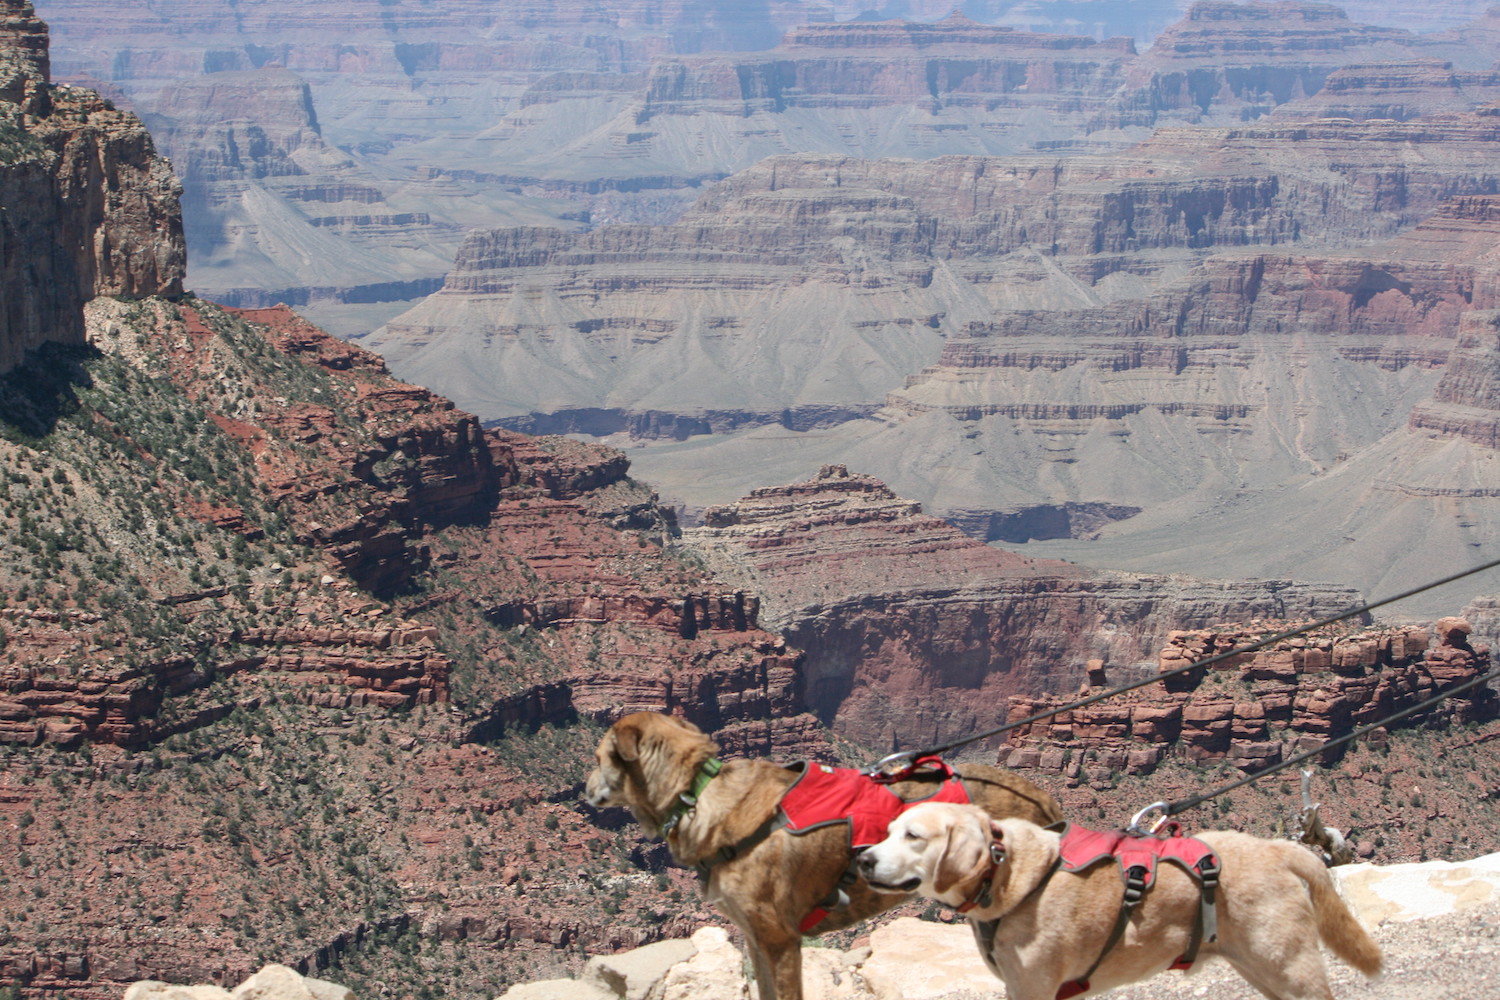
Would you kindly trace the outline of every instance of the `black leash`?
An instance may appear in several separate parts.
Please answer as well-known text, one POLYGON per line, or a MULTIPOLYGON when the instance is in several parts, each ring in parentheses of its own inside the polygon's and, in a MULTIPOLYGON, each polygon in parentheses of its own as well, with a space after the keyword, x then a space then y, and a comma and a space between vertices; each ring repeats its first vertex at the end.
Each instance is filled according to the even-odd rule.
MULTIPOLYGON (((916 751, 901 751, 882 758, 866 773, 877 774, 899 764, 908 764, 924 756, 945 754, 954 749, 1053 717, 1059 714, 1088 706, 1126 692, 1138 689, 1190 671, 1205 668, 1231 657, 1260 650, 1268 646, 1369 612, 1478 573, 1500 566, 1500 558, 1406 591, 1297 628, 1284 631, 1250 644, 1236 647, 1222 653, 1090 696, 942 745, 916 751)), ((1295 759, 1306 759, 1307 754, 1295 759)))
POLYGON ((1432 707, 1446 699, 1483 684, 1500 675, 1500 668, 1495 668, 1430 697, 1422 702, 1326 742, 1319 747, 1296 755, 1280 763, 1266 768, 1205 793, 1169 802, 1155 803, 1138 812, 1131 822, 1131 829, 1140 829, 1144 817, 1159 809, 1164 819, 1195 807, 1215 797, 1318 756, 1329 750, 1359 738, 1376 729, 1432 707))

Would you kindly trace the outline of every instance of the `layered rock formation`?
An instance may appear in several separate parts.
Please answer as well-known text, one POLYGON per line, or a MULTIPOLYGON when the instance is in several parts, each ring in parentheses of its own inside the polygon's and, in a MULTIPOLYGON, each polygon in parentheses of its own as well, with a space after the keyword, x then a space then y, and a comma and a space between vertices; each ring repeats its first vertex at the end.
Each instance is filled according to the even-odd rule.
POLYGON ((425 203, 391 190, 348 155, 325 142, 307 81, 289 70, 269 66, 254 70, 214 72, 174 84, 158 92, 145 119, 183 180, 195 285, 229 305, 262 306, 283 302, 301 306, 315 300, 346 304, 372 300, 413 298, 432 291, 457 242, 460 226, 420 208, 425 203))
MULTIPOLYGON (((1162 688, 1144 687, 1089 707, 1065 711, 1011 730, 1012 749, 1001 757, 1011 767, 1033 768, 1108 785, 1115 773, 1148 774, 1170 755, 1198 763, 1226 760, 1244 771, 1258 771, 1357 728, 1375 724, 1490 670, 1490 647, 1467 642, 1472 626, 1461 618, 1443 618, 1431 629, 1408 627, 1334 631, 1328 627, 1162 680, 1162 688)), ((1165 672, 1257 643, 1262 636, 1292 630, 1298 623, 1256 622, 1250 626, 1174 632, 1160 655, 1159 668, 1165 672)), ((1481 684, 1391 726, 1442 726, 1492 720, 1500 714, 1500 702, 1491 688, 1481 684)), ((1052 711, 1066 700, 1054 697, 1011 699, 1011 718, 1017 722, 1052 711)), ((1112 680, 1101 667, 1079 691, 1080 697, 1106 688, 1112 680)), ((1366 737, 1374 745, 1383 746, 1390 736, 1384 726, 1366 737)), ((1338 751, 1331 751, 1325 763, 1338 759, 1338 751)))
POLYGON ((83 304, 96 294, 137 296, 180 293, 185 256, 178 204, 179 187, 137 119, 114 108, 94 94, 50 85, 47 29, 25 0, 8 0, 0 9, 0 207, 0 278, 8 292, 0 312, 0 373, 16 367, 28 352, 45 343, 83 343, 83 304))
MULTIPOLYGON (((1360 551, 1341 557, 1331 537, 1309 558, 1302 539, 1328 536, 1313 520, 1335 503, 1381 503, 1392 480, 1416 490, 1475 489, 1417 455, 1428 445, 1403 437, 1399 459, 1384 436, 1405 434, 1409 415, 1437 387, 1464 313, 1490 302, 1484 266, 1495 119, 1470 114, 1408 123, 1339 121, 1224 130, 1167 130, 1126 157, 1051 161, 950 158, 926 164, 780 157, 722 183, 673 227, 618 227, 578 236, 511 230, 472 237, 444 291, 368 340, 411 377, 442 385, 480 412, 526 428, 672 436, 739 430, 736 436, 640 451, 635 462, 691 511, 828 461, 856 462, 928 505, 996 538, 1144 535, 1116 550, 1072 545, 1055 551, 1085 562, 1096 548, 1124 569, 1188 571, 1232 555, 1227 544, 1195 554, 1182 538, 1225 538, 1222 523, 1182 532, 1185 515, 1216 519, 1244 504, 1244 532, 1258 533, 1263 500, 1297 500, 1273 491, 1342 471, 1327 487, 1342 494, 1296 510, 1309 521, 1281 547, 1243 546, 1237 568, 1250 575, 1313 573, 1376 592, 1386 580, 1437 575, 1467 538, 1421 558, 1354 531, 1360 551), (1368 241, 1394 236, 1422 215, 1430 218, 1387 245, 1344 254, 1310 249, 1355 232, 1368 241), (904 378, 896 370, 927 354, 936 364, 904 378), (871 385, 887 384, 880 411, 872 408, 871 385)), ((1469 596, 1446 594, 1433 607, 1459 605, 1469 596)))
MULTIPOLYGON (((828 755, 827 738, 800 702, 799 653, 757 625, 758 601, 665 547, 669 522, 614 451, 491 431, 430 392, 393 381, 378 358, 330 337, 283 308, 235 313, 198 300, 95 300, 87 310, 93 350, 50 347, 0 385, 1 524, 0 696, 0 810, 28 892, 0 915, 13 930, 0 952, 5 982, 101 998, 140 977, 231 981, 249 974, 265 946, 303 970, 350 965, 396 941, 465 940, 494 982, 549 962, 557 944, 632 947, 671 926, 675 876, 645 886, 657 916, 616 919, 602 909, 617 886, 606 870, 632 855, 656 857, 613 817, 599 830, 572 805, 599 723, 631 708, 680 712, 717 732, 725 753, 828 755), (138 901, 128 888, 140 881, 179 887, 174 899, 138 901), (297 871, 266 892, 262 868, 295 858, 297 871), (485 876, 449 887, 455 857, 485 876), (271 897, 252 917, 222 901, 271 897), (151 821, 150 831, 108 819, 117 810, 151 821), (66 825, 33 824, 36 815, 66 816, 66 825), (545 891, 553 901, 538 913, 529 899, 545 891), (578 892, 579 871, 600 879, 578 892)), ((445 964, 453 989, 467 975, 445 964)))
POLYGON ((733 504, 706 509, 703 527, 688 530, 687 537, 713 556, 711 564, 719 574, 743 580, 763 595, 766 618, 807 654, 803 670, 806 703, 839 733, 875 748, 911 748, 943 742, 1004 723, 1010 696, 1071 689, 1082 678, 1084 661, 1101 656, 1133 673, 1172 629, 1240 617, 1245 609, 1298 609, 1314 617, 1338 613, 1358 603, 1352 591, 1274 581, 1242 583, 1100 573, 1057 561, 1033 560, 981 544, 893 493, 878 480, 829 465, 813 479, 783 487, 764 488, 733 504))
MULTIPOLYGON (((1148 41, 1177 10, 1169 5, 1093 3, 1086 18, 1069 5, 969 3, 960 17, 936 4, 886 5, 882 14, 913 19, 872 24, 852 5, 772 3, 748 12, 732 4, 634 3, 609 7, 532 7, 508 19, 481 5, 361 4, 339 20, 281 0, 246 11, 220 0, 168 9, 100 10, 95 0, 51 0, 44 7, 63 39, 58 66, 68 78, 106 81, 157 124, 183 172, 192 209, 193 286, 236 304, 309 303, 346 333, 362 332, 400 309, 390 304, 432 292, 466 227, 526 224, 554 226, 674 219, 699 185, 785 152, 909 157, 1119 147, 1168 122, 1236 123, 1318 95, 1326 80, 1347 66, 1427 59, 1460 67, 1459 98, 1479 99, 1490 87, 1477 75, 1496 60, 1494 41, 1482 30, 1439 38, 1363 25, 1319 4, 1201 4, 1146 51, 1120 34, 1148 41), (285 121, 306 130, 308 100, 288 100, 302 83, 319 121, 292 174, 276 173, 285 121), (256 164, 247 177, 222 178, 217 168, 236 159, 256 164)), ((1397 72, 1356 74, 1359 87, 1383 89, 1359 111, 1335 103, 1303 114, 1404 114, 1421 105, 1397 72)))
POLYGON ((1496 54, 1484 39, 1430 37, 1353 22, 1334 6, 1309 3, 1225 3, 1198 3, 1140 53, 1131 40, 1094 32, 1055 34, 1013 30, 1023 11, 986 11, 975 3, 935 24, 905 22, 814 24, 788 31, 781 45, 766 54, 658 58, 626 102, 613 84, 546 81, 485 136, 511 166, 511 176, 559 177, 581 182, 588 176, 702 178, 744 169, 768 155, 789 153, 927 158, 943 155, 1118 147, 1168 123, 1235 125, 1319 94, 1329 75, 1351 65, 1418 60, 1456 61, 1464 70, 1487 71, 1496 54), (969 20, 989 15, 997 25, 969 20))

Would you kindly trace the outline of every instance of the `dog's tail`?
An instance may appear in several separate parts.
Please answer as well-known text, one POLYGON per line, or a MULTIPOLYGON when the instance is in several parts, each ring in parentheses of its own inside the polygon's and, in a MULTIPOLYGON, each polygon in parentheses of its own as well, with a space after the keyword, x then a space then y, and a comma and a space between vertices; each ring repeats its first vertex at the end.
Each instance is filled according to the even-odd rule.
POLYGON ((1326 868, 1320 859, 1307 850, 1298 847, 1293 850, 1297 859, 1292 868, 1307 886, 1314 906, 1319 934, 1324 943, 1339 957, 1366 976, 1373 978, 1381 973, 1383 965, 1383 956, 1380 948, 1341 899, 1326 868))

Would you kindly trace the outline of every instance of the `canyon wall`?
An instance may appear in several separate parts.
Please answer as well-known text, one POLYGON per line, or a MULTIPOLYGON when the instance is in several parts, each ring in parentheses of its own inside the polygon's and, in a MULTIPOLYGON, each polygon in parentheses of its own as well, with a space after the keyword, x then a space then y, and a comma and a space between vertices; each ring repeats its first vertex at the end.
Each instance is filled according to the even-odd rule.
MULTIPOLYGON (((1257 771, 1425 702, 1490 670, 1490 647, 1468 643, 1471 624, 1450 616, 1431 627, 1364 628, 1328 627, 1276 642, 1256 652, 1239 653, 1089 707, 1060 712, 1010 731, 1006 765, 1062 774, 1076 782, 1108 783, 1116 773, 1148 774, 1171 756, 1200 764, 1225 760, 1243 771, 1257 771)), ((1271 621, 1173 633, 1159 658, 1160 671, 1171 671, 1257 643, 1264 637, 1293 629, 1297 623, 1271 621)), ((1371 746, 1386 746, 1392 728, 1416 726, 1435 728, 1495 719, 1500 709, 1494 690, 1483 683, 1407 718, 1376 728, 1364 738, 1371 746)), ((1010 716, 1016 723, 1057 708, 1068 700, 1055 696, 1011 699, 1010 716)), ((1078 692, 1080 698, 1103 690, 1119 680, 1098 663, 1078 692)), ((1322 763, 1336 761, 1346 749, 1330 749, 1322 763)))
POLYGON ((180 188, 168 165, 157 156, 150 137, 135 116, 118 111, 94 94, 50 85, 47 27, 37 18, 29 1, 9 0, 0 9, 0 186, 4 192, 0 213, 0 278, 8 292, 0 312, 0 373, 16 367, 28 352, 45 343, 83 343, 83 304, 97 294, 135 296, 180 293, 186 254, 177 202, 180 188))
POLYGON ((1470 11, 1470 30, 1433 35, 1367 24, 1320 4, 1197 4, 1182 18, 1176 5, 1093 3, 1086 18, 1066 4, 965 4, 965 15, 930 4, 886 5, 881 16, 910 20, 871 22, 848 4, 700 4, 524 5, 501 15, 484 5, 360 4, 338 19, 283 0, 244 7, 213 0, 123 10, 91 0, 44 0, 60 42, 54 59, 62 78, 100 87, 146 116, 181 172, 190 208, 192 286, 231 305, 307 304, 344 334, 364 332, 436 288, 466 228, 534 224, 565 229, 675 219, 702 187, 775 154, 912 157, 1119 150, 1170 123, 1233 125, 1272 114, 1400 117, 1437 108, 1466 110, 1494 89, 1484 76, 1500 52, 1482 9, 1470 11), (305 132, 291 172, 282 139, 289 122, 305 132), (221 166, 235 160, 247 166, 242 176, 224 177, 221 166), (1441 68, 1413 81, 1410 67, 1419 64, 1441 68), (1343 98, 1322 93, 1337 76, 1343 98))
POLYGON ((1280 581, 1227 581, 1106 573, 1056 561, 1034 560, 982 544, 895 494, 876 479, 830 465, 809 481, 761 489, 732 504, 708 508, 702 527, 687 530, 686 537, 710 554, 715 572, 753 587, 763 595, 764 615, 807 655, 803 669, 806 703, 836 732, 878 749, 911 748, 943 742, 1003 723, 1012 696, 1069 690, 1082 678, 1085 661, 1103 658, 1133 676, 1173 630, 1252 614, 1325 616, 1358 605, 1357 594, 1345 589, 1280 581))

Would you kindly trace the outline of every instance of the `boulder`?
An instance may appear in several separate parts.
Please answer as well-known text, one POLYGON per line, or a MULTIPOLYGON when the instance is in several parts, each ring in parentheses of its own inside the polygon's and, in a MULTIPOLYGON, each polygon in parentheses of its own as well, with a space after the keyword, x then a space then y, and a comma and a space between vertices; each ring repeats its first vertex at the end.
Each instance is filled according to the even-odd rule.
POLYGON ((966 924, 939 924, 903 917, 877 929, 871 935, 872 956, 861 967, 860 974, 877 1000, 940 1000, 964 989, 993 994, 998 985, 996 978, 978 958, 972 933, 966 924))
POLYGON ((1411 921, 1458 912, 1500 900, 1500 852, 1463 862, 1432 861, 1380 866, 1368 863, 1331 868, 1344 898, 1367 925, 1411 921))
POLYGON ((588 961, 581 978, 582 983, 596 987, 609 995, 627 1000, 645 1000, 673 967, 694 957, 698 948, 690 941, 677 939, 658 942, 615 955, 596 956, 588 961))

